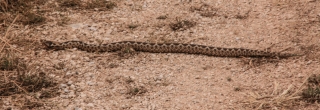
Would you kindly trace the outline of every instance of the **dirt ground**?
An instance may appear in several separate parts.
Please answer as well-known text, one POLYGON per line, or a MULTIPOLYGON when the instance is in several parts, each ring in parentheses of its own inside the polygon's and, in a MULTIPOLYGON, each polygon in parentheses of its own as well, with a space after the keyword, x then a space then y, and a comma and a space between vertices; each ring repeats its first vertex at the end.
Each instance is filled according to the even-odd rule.
MULTIPOLYGON (((290 100, 298 98, 301 87, 309 76, 313 74, 320 74, 320 0, 305 0, 293 1, 287 0, 253 1, 241 0, 237 1, 211 0, 120 0, 116 2, 117 6, 109 10, 103 10, 99 8, 89 9, 66 8, 62 9, 50 8, 50 4, 60 5, 54 0, 52 0, 46 4, 37 7, 33 11, 45 11, 44 16, 46 20, 43 24, 30 26, 17 23, 13 25, 6 38, 11 42, 13 48, 17 49, 21 59, 34 67, 33 72, 43 72, 52 78, 58 81, 60 95, 47 100, 45 105, 40 108, 49 109, 153 109, 283 109, 318 109, 320 105, 316 103, 311 104, 300 100, 290 100), (131 55, 119 56, 117 52, 111 53, 90 53, 73 49, 57 51, 43 49, 38 40, 43 39, 61 42, 73 40, 78 40, 93 44, 108 43, 120 41, 166 42, 200 44, 219 47, 255 49, 276 52, 298 53, 304 55, 282 59, 246 58, 236 58, 214 57, 201 55, 166 53, 149 53, 139 52, 131 55), (181 23, 182 27, 176 30, 174 23, 181 23)), ((3 108, 11 107, 15 109, 11 99, 2 99, 3 108)))

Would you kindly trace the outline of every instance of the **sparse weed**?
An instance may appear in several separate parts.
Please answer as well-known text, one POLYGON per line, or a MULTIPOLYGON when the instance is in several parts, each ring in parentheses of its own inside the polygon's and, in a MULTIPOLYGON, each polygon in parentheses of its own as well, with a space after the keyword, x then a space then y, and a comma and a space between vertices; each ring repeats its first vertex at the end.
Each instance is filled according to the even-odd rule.
POLYGON ((87 9, 91 9, 106 10, 110 10, 114 8, 115 7, 117 7, 117 4, 115 2, 102 0, 94 0, 92 1, 88 3, 87 3, 86 7, 87 9))
POLYGON ((308 87, 307 88, 302 90, 302 98, 300 99, 305 100, 306 100, 306 101, 314 103, 315 102, 319 102, 320 100, 320 84, 319 86, 320 80, 320 75, 316 75, 315 74, 311 75, 308 79, 308 85, 307 85, 308 87))
POLYGON ((187 20, 176 20, 176 22, 174 23, 169 24, 170 28, 174 31, 181 30, 182 31, 190 28, 196 25, 196 22, 187 20))

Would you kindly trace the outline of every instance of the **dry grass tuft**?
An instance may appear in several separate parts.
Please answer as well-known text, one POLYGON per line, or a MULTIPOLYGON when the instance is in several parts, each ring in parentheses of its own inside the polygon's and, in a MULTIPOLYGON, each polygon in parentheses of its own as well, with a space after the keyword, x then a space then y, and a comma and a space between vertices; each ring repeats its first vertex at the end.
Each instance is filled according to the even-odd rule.
POLYGON ((306 60, 311 60, 320 61, 320 45, 318 44, 313 44, 308 46, 303 46, 302 45, 301 50, 303 50, 305 55, 306 55, 306 60))
POLYGON ((296 89, 293 89, 293 85, 289 85, 287 89, 285 90, 279 90, 279 84, 275 82, 274 85, 274 89, 272 93, 268 95, 261 95, 257 93, 250 93, 250 97, 249 101, 245 102, 251 107, 249 108, 262 109, 270 109, 270 108, 274 109, 293 108, 302 104, 298 101, 305 101, 314 103, 315 102, 320 101, 320 90, 319 85, 320 79, 320 75, 310 75, 309 77, 305 79, 303 83, 296 89), (308 88, 304 89, 302 88, 305 88, 305 85, 308 85, 308 88), (313 84, 312 88, 309 83, 313 83, 312 86, 313 84), (315 85, 314 81, 315 82, 317 83, 315 85))
POLYGON ((111 1, 97 0, 92 0, 91 2, 87 3, 86 8, 89 9, 94 9, 102 11, 105 10, 110 10, 118 6, 117 5, 116 3, 111 1))
POLYGON ((162 16, 159 16, 155 19, 167 19, 167 15, 160 15, 162 16))
POLYGON ((2 54, 0 54, 0 70, 5 71, 11 71, 16 70, 22 66, 26 66, 24 64, 19 62, 19 59, 14 52, 8 52, 11 50, 4 50, 7 51, 2 54))
POLYGON ((129 23, 128 28, 132 30, 140 26, 138 25, 140 24, 130 24, 129 23))
POLYGON ((169 24, 170 28, 174 31, 179 31, 177 30, 182 31, 183 31, 192 27, 196 25, 196 22, 188 20, 179 20, 177 19, 175 23, 171 23, 169 24))
POLYGON ((266 64, 270 64, 271 63, 277 65, 280 61, 279 59, 269 58, 243 58, 242 57, 241 62, 243 65, 248 65, 248 68, 246 69, 256 68, 262 66, 266 64))
POLYGON ((131 96, 141 95, 147 92, 147 89, 145 87, 141 86, 137 87, 128 87, 127 90, 127 94, 131 96))
POLYGON ((45 1, 39 0, 1 0, 0 3, 0 12, 4 12, 5 13, 0 13, 0 17, 1 16, 7 16, 3 18, 1 17, 0 20, 3 22, 12 22, 14 16, 21 16, 17 21, 17 22, 21 22, 25 25, 31 25, 43 23, 45 21, 45 17, 41 16, 38 12, 34 12, 33 9, 34 8, 39 5, 41 4, 45 4, 45 1))
POLYGON ((218 10, 218 8, 214 8, 214 7, 207 4, 203 4, 200 6, 191 6, 189 10, 192 12, 196 12, 200 14, 200 16, 207 17, 211 17, 218 16, 217 12, 218 10))
POLYGON ((74 7, 81 6, 81 0, 63 0, 61 1, 60 2, 60 6, 65 7, 74 7))
POLYGON ((31 109, 37 107, 43 106, 44 104, 42 99, 51 98, 56 96, 59 95, 59 94, 56 81, 45 74, 47 73, 39 72, 33 69, 35 67, 28 68, 27 64, 22 60, 18 58, 17 52, 11 51, 7 50, 9 49, 4 49, 5 51, 0 56, 1 61, 0 62, 0 96, 13 100, 11 104, 13 104, 11 106, 17 107, 21 109, 31 109))
POLYGON ((302 92, 302 99, 312 103, 317 102, 319 102, 320 100, 320 75, 312 74, 314 75, 311 75, 308 79, 308 88, 304 89, 302 92))
POLYGON ((92 0, 85 2, 80 1, 82 0, 61 0, 63 1, 59 1, 60 5, 60 6, 68 8, 72 8, 89 9, 93 9, 101 11, 110 10, 116 7, 117 7, 117 6, 116 2, 101 0, 92 0))
POLYGON ((11 101, 6 106, 2 106, 2 108, 11 109, 33 109, 45 105, 46 98, 51 98, 56 96, 59 94, 56 81, 52 78, 50 78, 47 74, 43 72, 39 72, 35 69, 36 67, 32 65, 26 64, 26 62, 20 58, 19 58, 23 52, 16 48, 10 43, 14 42, 12 41, 19 42, 19 40, 15 38, 8 39, 9 34, 11 27, 18 18, 17 16, 6 30, 3 37, 0 38, 0 92, 0 96, 4 98, 1 99, 4 100, 11 101))
POLYGON ((301 97, 299 93, 301 93, 303 85, 308 81, 306 79, 299 88, 295 89, 293 89, 293 85, 289 85, 287 89, 285 90, 281 90, 277 87, 279 87, 279 83, 274 82, 274 88, 271 94, 267 95, 263 95, 256 93, 250 93, 250 98, 247 104, 249 104, 251 108, 260 109, 266 109, 271 108, 275 109, 284 108, 289 108, 294 106, 298 103, 297 102, 301 97))
POLYGON ((46 22, 44 21, 47 19, 42 16, 34 13, 28 12, 26 14, 25 12, 23 19, 22 20, 24 25, 28 25, 39 24, 46 22))
POLYGON ((0 3, 0 9, 1 7, 0 11, 3 12, 24 12, 25 10, 29 10, 31 8, 30 5, 31 2, 35 0, 1 0, 0 3))

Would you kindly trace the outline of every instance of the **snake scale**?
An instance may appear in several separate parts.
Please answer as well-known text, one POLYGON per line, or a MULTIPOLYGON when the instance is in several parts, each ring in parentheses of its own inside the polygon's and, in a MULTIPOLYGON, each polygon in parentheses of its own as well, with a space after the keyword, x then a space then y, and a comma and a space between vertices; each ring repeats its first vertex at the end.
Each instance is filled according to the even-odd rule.
POLYGON ((265 51, 248 49, 238 48, 226 48, 216 47, 201 45, 194 44, 172 43, 148 43, 144 42, 126 41, 117 42, 105 44, 98 45, 92 44, 88 44, 81 41, 73 41, 59 42, 55 42, 46 40, 42 40, 40 41, 47 49, 60 50, 69 49, 73 48, 77 48, 77 49, 89 52, 110 52, 117 51, 121 50, 125 48, 131 48, 137 51, 156 53, 176 53, 199 54, 220 57, 274 57, 285 58, 294 56, 298 56, 296 54, 269 52, 265 51))

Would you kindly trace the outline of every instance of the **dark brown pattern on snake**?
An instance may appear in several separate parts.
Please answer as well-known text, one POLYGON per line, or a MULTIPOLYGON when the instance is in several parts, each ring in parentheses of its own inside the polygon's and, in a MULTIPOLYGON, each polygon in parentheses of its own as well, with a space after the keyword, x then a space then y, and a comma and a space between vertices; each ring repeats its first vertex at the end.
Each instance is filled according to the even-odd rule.
POLYGON ((77 48, 77 49, 89 52, 111 52, 120 50, 124 48, 131 48, 135 50, 136 51, 148 52, 157 53, 177 53, 198 54, 220 57, 278 57, 282 58, 294 56, 298 56, 295 54, 281 53, 273 52, 269 52, 265 51, 248 49, 238 48, 229 48, 213 47, 209 46, 192 44, 174 43, 148 43, 144 42, 126 41, 117 42, 99 45, 92 44, 88 44, 81 41, 72 41, 62 42, 62 43, 45 40, 41 40, 41 42, 47 49, 62 50, 66 49, 77 48))

